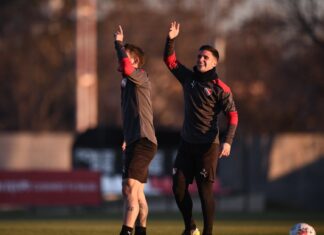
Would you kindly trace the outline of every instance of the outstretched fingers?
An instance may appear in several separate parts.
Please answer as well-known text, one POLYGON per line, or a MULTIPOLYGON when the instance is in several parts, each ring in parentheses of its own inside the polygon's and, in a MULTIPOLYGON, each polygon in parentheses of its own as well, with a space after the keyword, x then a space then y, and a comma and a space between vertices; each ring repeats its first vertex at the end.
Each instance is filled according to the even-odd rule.
POLYGON ((178 36, 180 28, 180 24, 175 21, 172 21, 170 26, 169 33, 169 38, 172 39, 178 36))
POLYGON ((179 31, 180 27, 180 24, 175 21, 171 22, 170 30, 174 30, 179 31))

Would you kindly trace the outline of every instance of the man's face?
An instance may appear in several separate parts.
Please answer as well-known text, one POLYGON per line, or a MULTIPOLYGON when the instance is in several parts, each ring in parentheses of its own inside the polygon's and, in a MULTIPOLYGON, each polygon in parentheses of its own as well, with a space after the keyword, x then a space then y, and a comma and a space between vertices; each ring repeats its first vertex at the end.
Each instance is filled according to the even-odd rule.
POLYGON ((217 64, 217 60, 210 51, 206 50, 200 50, 197 57, 197 68, 201 73, 206 72, 214 68, 217 64))

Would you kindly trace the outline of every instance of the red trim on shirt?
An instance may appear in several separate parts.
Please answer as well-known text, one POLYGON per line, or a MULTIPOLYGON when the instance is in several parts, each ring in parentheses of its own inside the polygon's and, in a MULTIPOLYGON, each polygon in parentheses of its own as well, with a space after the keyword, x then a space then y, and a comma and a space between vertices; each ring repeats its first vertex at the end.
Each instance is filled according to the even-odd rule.
POLYGON ((217 79, 217 83, 225 92, 230 93, 231 91, 230 87, 225 84, 224 82, 219 79, 217 79))
POLYGON ((131 75, 134 71, 135 69, 131 63, 129 59, 130 58, 123 58, 121 61, 121 67, 123 71, 123 73, 127 76, 131 75))
POLYGON ((237 125, 238 123, 238 115, 237 111, 233 111, 235 112, 228 112, 228 116, 227 114, 229 121, 229 125, 237 125))
POLYGON ((175 52, 173 53, 166 58, 165 61, 167 65, 170 69, 173 69, 177 67, 178 65, 177 60, 176 62, 176 57, 175 52))

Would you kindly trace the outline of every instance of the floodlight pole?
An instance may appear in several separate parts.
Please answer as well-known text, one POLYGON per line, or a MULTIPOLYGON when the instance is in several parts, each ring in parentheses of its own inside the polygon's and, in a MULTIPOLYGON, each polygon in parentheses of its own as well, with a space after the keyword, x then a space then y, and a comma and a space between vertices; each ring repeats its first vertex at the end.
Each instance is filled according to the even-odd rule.
POLYGON ((97 10, 97 0, 77 0, 77 5, 76 20, 77 24, 76 33, 76 86, 76 131, 79 133, 86 131, 88 129, 96 127, 98 123, 98 96, 97 67, 97 25, 96 27, 97 20, 96 16, 97 10))

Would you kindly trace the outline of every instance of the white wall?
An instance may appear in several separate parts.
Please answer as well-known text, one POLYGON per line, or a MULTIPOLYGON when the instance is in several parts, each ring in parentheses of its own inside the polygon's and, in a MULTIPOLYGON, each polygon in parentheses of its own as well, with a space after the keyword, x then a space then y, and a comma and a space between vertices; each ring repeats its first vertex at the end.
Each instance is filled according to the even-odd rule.
POLYGON ((64 132, 62 133, 28 133, 21 132, 17 133, 0 133, 0 170, 71 170, 71 152, 73 141, 73 133, 64 132))

